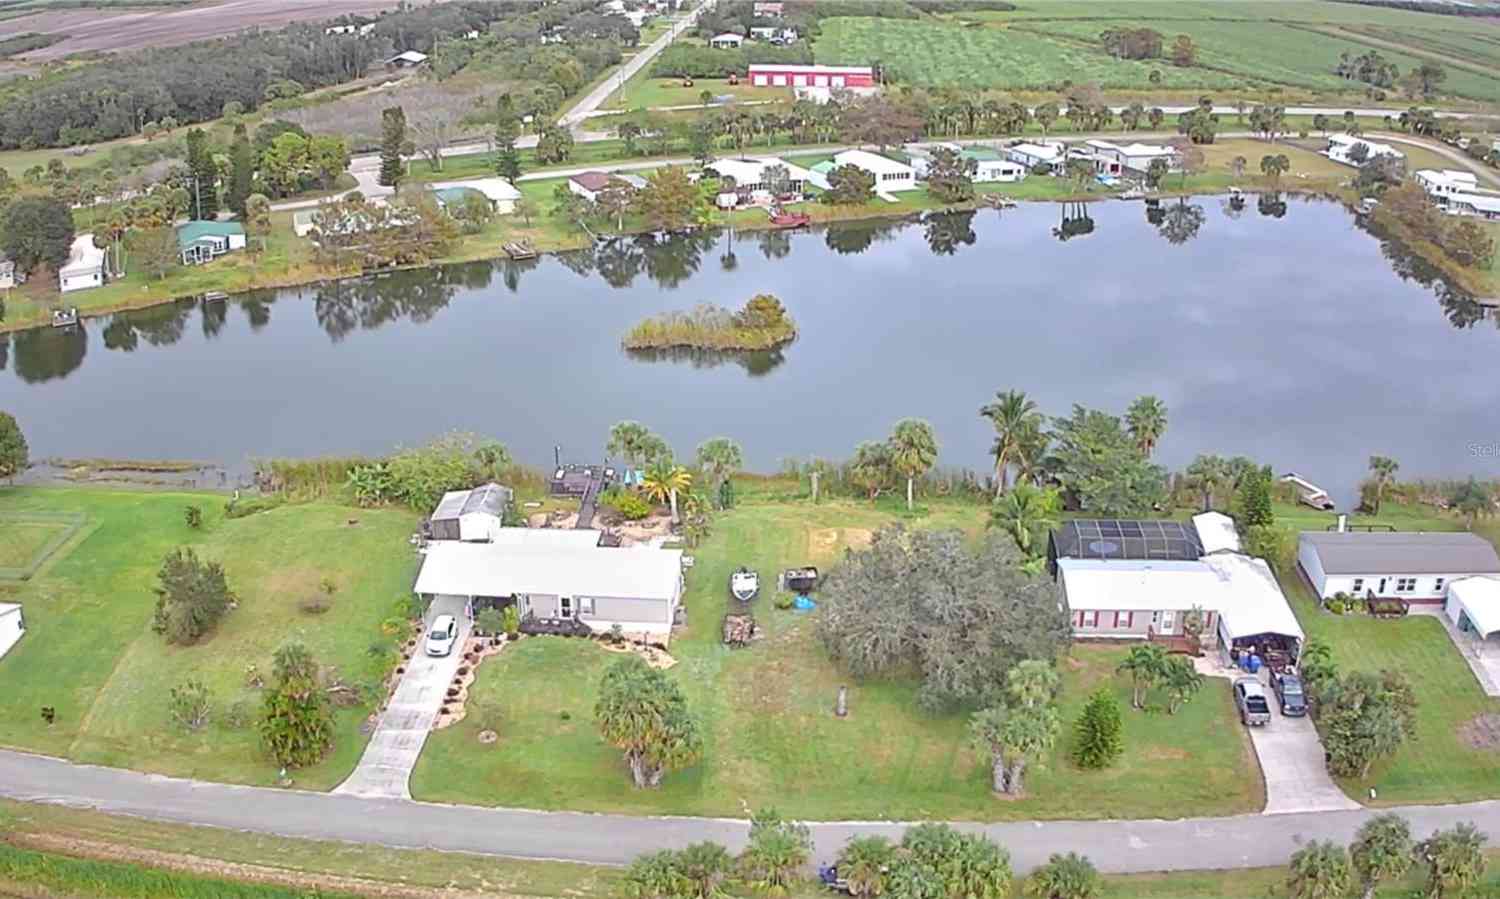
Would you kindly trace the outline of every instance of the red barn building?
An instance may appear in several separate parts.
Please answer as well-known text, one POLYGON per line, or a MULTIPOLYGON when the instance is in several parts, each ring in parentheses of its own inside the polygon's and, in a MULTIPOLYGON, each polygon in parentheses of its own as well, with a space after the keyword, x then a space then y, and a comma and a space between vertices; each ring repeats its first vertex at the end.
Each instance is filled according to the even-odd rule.
POLYGON ((831 89, 838 88, 867 88, 876 86, 873 68, 866 66, 841 66, 782 64, 752 64, 747 68, 750 85, 761 87, 815 87, 831 89))

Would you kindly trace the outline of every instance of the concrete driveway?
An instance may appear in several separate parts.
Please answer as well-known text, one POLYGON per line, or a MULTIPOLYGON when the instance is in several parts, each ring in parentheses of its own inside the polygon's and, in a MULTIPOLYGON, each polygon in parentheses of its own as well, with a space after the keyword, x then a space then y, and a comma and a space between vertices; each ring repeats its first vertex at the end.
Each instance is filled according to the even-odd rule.
POLYGON ((1280 713, 1277 701, 1268 687, 1273 720, 1266 726, 1249 728, 1251 739, 1260 762, 1266 785, 1267 803, 1263 813, 1268 815, 1292 813, 1359 809, 1360 805, 1345 795, 1328 774, 1322 745, 1311 719, 1307 717, 1286 717, 1280 713))
POLYGON ((428 734, 437 718, 448 686, 453 680, 462 659, 463 647, 471 629, 462 599, 441 596, 433 602, 424 621, 424 633, 436 618, 445 614, 453 615, 459 620, 459 633, 453 652, 444 657, 428 657, 421 641, 376 728, 357 767, 347 780, 335 789, 334 793, 372 798, 410 799, 409 779, 428 734))

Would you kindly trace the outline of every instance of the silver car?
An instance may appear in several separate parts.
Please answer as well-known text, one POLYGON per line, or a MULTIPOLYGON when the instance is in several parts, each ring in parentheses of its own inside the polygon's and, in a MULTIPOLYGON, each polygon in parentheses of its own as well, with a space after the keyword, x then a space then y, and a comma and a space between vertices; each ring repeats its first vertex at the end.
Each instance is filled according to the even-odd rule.
POLYGON ((433 622, 426 639, 426 654, 430 656, 441 657, 449 655, 453 650, 458 631, 457 619, 451 615, 441 615, 433 622))

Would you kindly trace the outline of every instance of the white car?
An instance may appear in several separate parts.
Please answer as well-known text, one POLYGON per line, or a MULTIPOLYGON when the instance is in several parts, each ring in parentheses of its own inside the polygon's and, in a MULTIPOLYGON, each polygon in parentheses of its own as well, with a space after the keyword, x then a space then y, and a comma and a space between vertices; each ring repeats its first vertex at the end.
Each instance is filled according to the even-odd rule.
POLYGON ((441 615, 433 623, 426 638, 426 652, 428 656, 440 657, 449 655, 453 650, 458 631, 457 619, 451 615, 441 615))

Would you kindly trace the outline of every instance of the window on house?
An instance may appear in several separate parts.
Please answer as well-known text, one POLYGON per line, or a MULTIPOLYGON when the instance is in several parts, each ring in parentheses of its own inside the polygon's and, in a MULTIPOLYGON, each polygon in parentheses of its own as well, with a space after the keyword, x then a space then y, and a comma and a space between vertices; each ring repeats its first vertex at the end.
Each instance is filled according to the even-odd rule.
POLYGON ((1441 577, 1435 579, 1434 586, 1434 593, 1441 593, 1444 589, 1445 583, 1445 579, 1441 577))
POLYGON ((1364 588, 1364 578, 1354 578, 1352 584, 1351 592, 1357 594, 1361 592, 1364 588))
POLYGON ((594 602, 593 598, 587 597, 580 597, 577 600, 579 614, 592 616, 594 613, 594 602))
POLYGON ((1097 610, 1086 610, 1083 614, 1084 619, 1083 626, 1092 628, 1097 626, 1097 610))
POLYGON ((571 597, 561 597, 559 600, 559 616, 563 619, 571 619, 573 616, 573 601, 571 597))
POLYGON ((1414 592, 1416 587, 1416 578, 1397 578, 1395 589, 1397 593, 1414 592))

